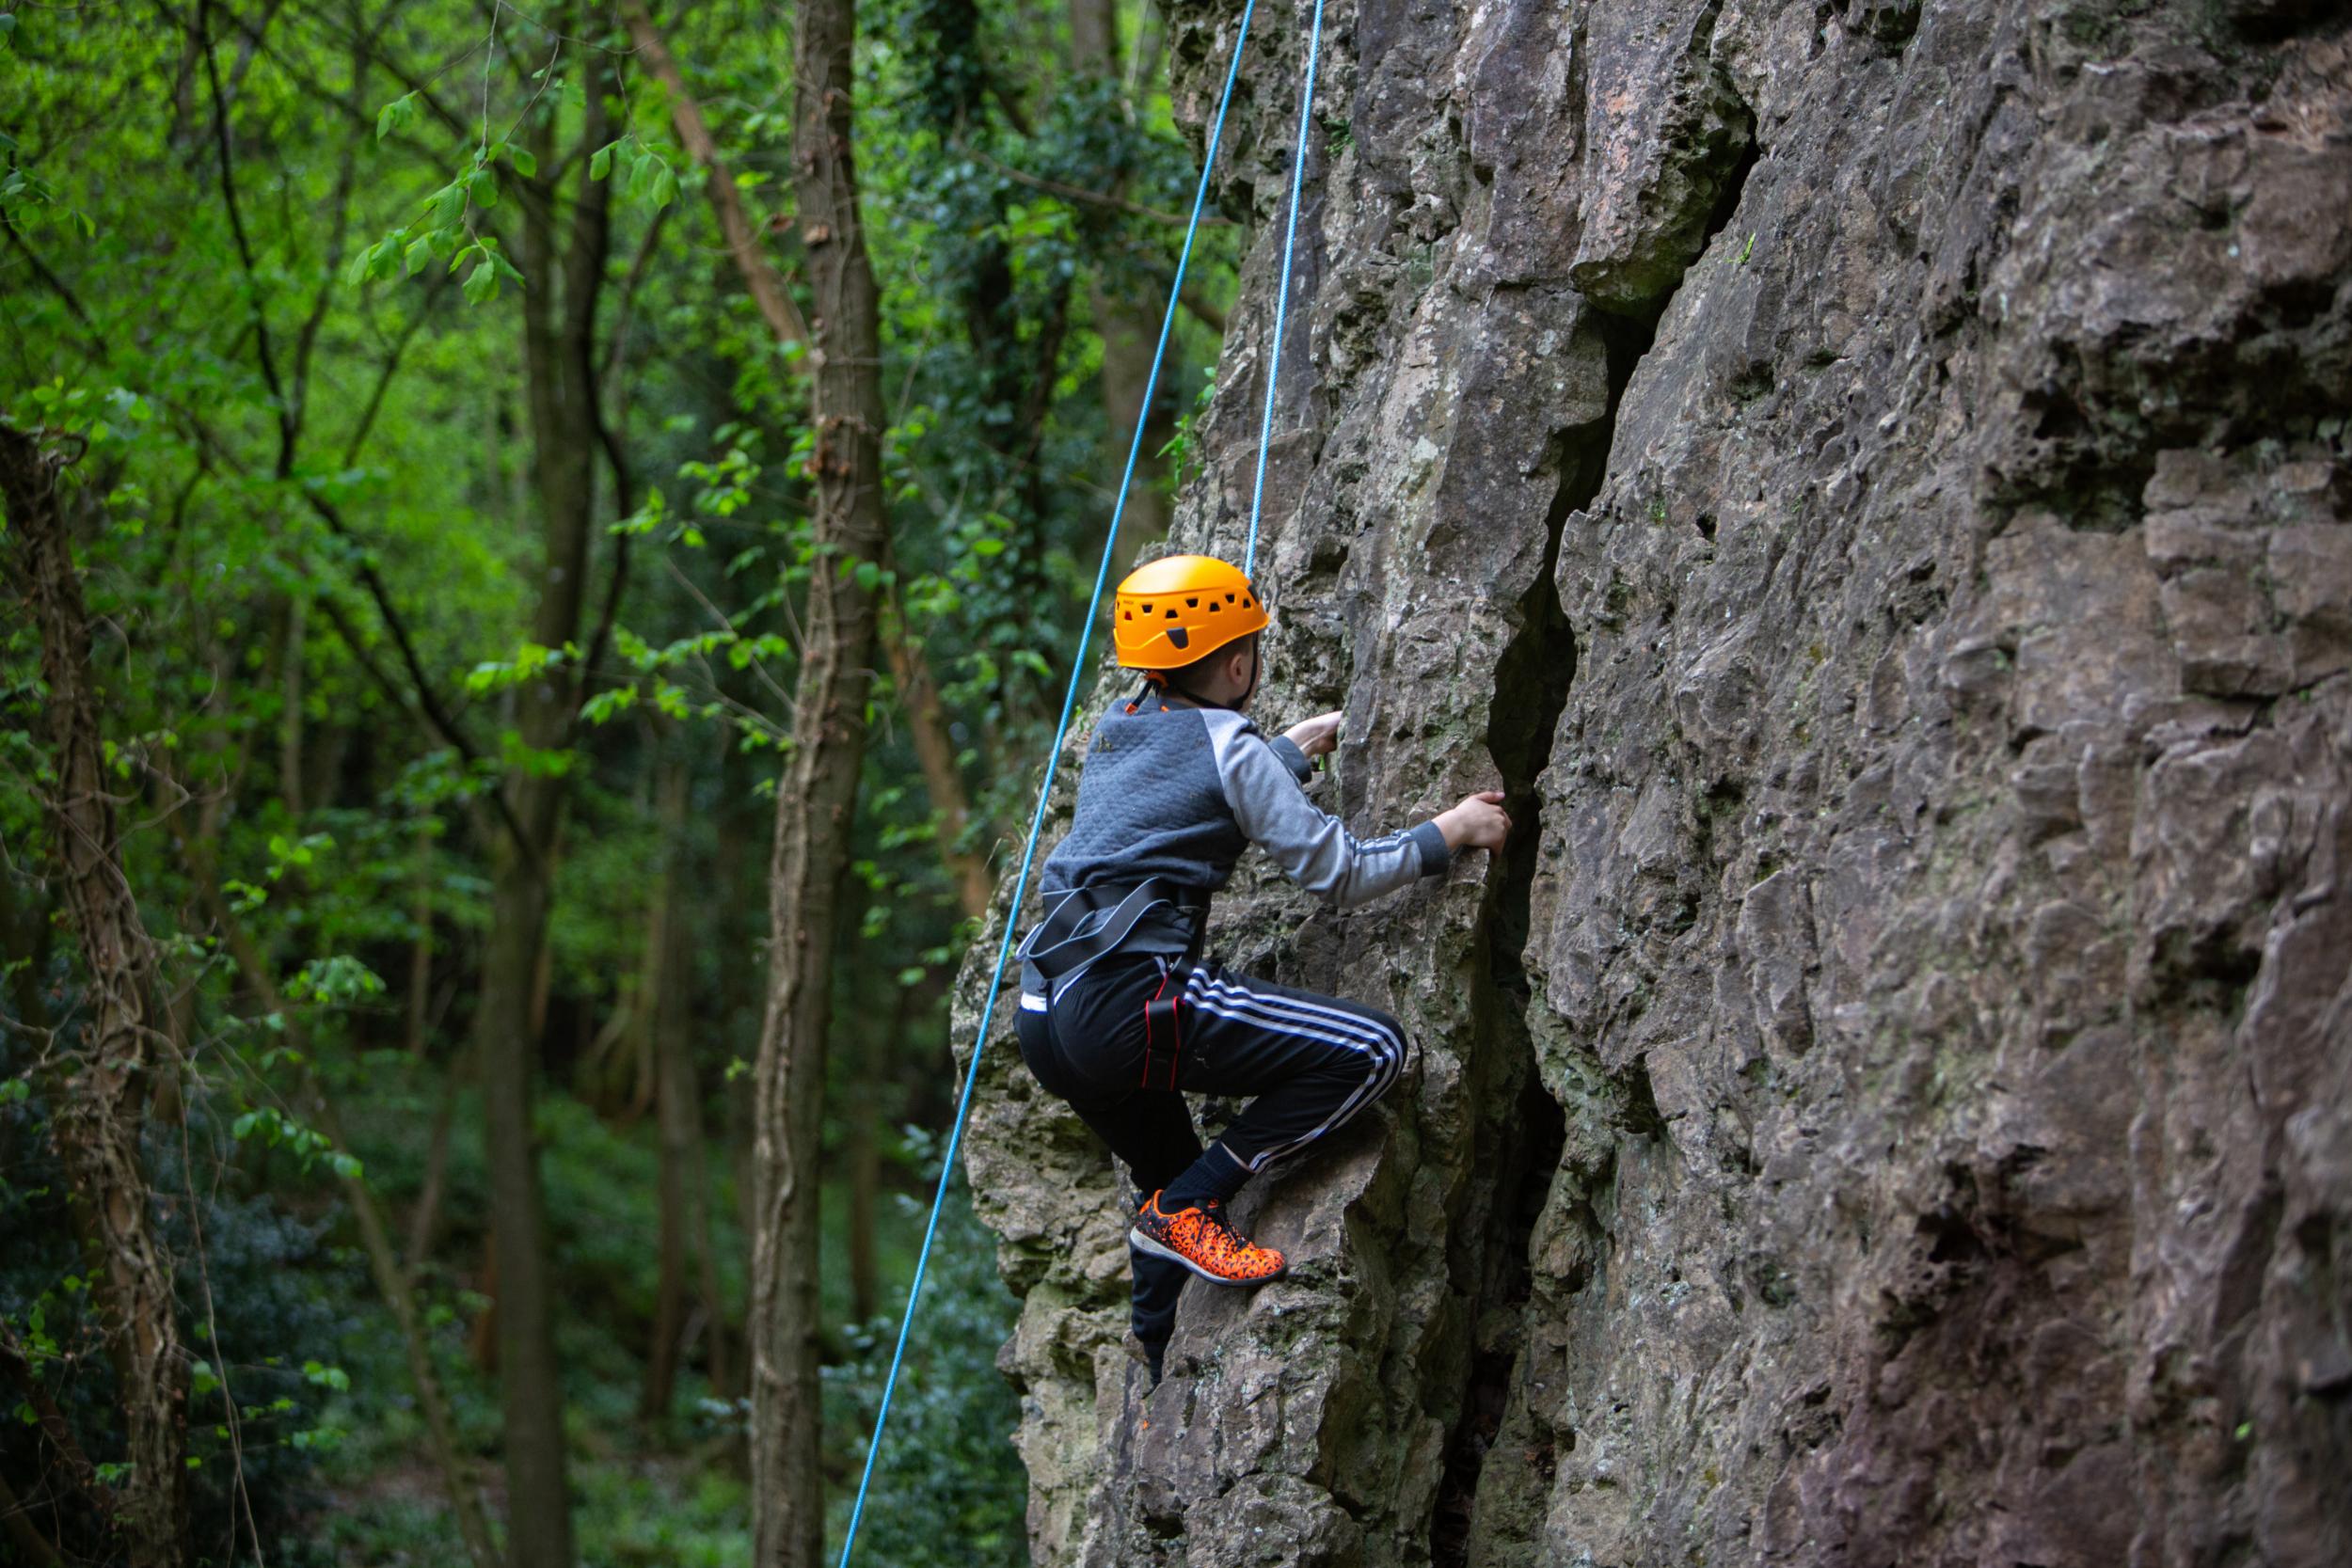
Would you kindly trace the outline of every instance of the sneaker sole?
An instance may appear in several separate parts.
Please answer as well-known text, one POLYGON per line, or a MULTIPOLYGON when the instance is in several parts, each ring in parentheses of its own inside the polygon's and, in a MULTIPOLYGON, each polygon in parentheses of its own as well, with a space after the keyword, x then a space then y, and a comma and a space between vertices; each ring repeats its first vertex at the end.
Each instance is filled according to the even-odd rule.
POLYGON ((1178 1263, 1198 1276, 1214 1283, 1230 1287, 1245 1288, 1266 1284, 1285 1277, 1287 1274, 1287 1259, 1281 1268, 1271 1274, 1258 1277, 1239 1278, 1217 1274, 1150 1236, 1139 1227, 1131 1227, 1129 1238, 1132 1244, 1147 1254, 1178 1263))

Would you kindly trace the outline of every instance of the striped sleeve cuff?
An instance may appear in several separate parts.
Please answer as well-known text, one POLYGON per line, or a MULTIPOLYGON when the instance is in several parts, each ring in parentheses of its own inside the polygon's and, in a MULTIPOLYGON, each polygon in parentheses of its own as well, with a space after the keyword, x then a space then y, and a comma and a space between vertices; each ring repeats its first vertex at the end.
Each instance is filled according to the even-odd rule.
POLYGON ((1411 830, 1408 835, 1418 847, 1422 877, 1443 874, 1451 864, 1452 853, 1442 832, 1433 820, 1421 823, 1411 830))

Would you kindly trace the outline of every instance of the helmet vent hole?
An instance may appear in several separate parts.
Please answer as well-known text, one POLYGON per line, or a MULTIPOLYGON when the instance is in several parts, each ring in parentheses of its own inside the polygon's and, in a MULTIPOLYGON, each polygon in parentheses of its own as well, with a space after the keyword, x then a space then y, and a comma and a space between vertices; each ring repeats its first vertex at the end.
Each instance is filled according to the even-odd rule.
POLYGON ((1230 592, 1224 594, 1224 602, 1230 604, 1235 602, 1235 594, 1230 592))
POLYGON ((1175 609, 1171 608, 1165 611, 1165 618, 1172 620, 1178 618, 1178 612, 1175 609))
POLYGON ((1221 612, 1223 606, 1213 600, 1208 607, 1209 612, 1213 613, 1221 612))
POLYGON ((1185 602, 1187 608, 1198 609, 1200 602, 1197 597, 1188 597, 1185 602))

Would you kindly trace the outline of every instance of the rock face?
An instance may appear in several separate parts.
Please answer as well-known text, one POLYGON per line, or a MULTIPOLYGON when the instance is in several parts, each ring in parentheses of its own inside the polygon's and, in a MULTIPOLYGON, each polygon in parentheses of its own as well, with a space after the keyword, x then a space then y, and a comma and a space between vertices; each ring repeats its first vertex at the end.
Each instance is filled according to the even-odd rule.
MULTIPOLYGON (((1277 615, 1263 720, 1344 706, 1345 742, 1318 795, 1361 831, 1385 830, 1499 783, 1521 829, 1509 852, 1346 916, 1253 872, 1221 900, 1213 941, 1229 963, 1368 1000, 1406 1021, 1421 1053, 1381 1111, 1242 1203, 1243 1219, 1299 1260, 1293 1278, 1251 1294, 1192 1287, 1161 1387, 1123 1354, 1123 1223, 1108 1158, 1023 1070, 1000 1009, 967 1164, 1025 1312, 1001 1364, 1024 1390, 1033 1548, 1040 1564, 2339 1564, 2352 1560, 2352 53, 2342 10, 2310 0, 1827 0, 1332 1, 1259 566, 1277 615)), ((1261 9, 1220 196, 1259 229, 1177 542, 1241 553, 1304 7, 1261 9)), ((1204 121, 1240 15, 1237 0, 1176 8, 1179 104, 1204 121)), ((968 1037, 985 972, 961 990, 968 1037)))

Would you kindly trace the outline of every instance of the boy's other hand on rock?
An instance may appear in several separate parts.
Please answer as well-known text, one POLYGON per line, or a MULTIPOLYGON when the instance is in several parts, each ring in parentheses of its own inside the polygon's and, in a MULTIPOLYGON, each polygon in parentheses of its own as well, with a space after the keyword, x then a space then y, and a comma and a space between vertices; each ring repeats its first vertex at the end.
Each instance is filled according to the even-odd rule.
POLYGON ((1491 851, 1502 849, 1513 823, 1502 807, 1503 792, 1492 790, 1467 795, 1456 806, 1441 813, 1434 819, 1451 849, 1484 848, 1491 851))
POLYGON ((1302 753, 1311 758, 1335 751, 1337 733, 1343 716, 1335 711, 1303 721, 1285 732, 1285 736, 1299 748, 1302 753))

